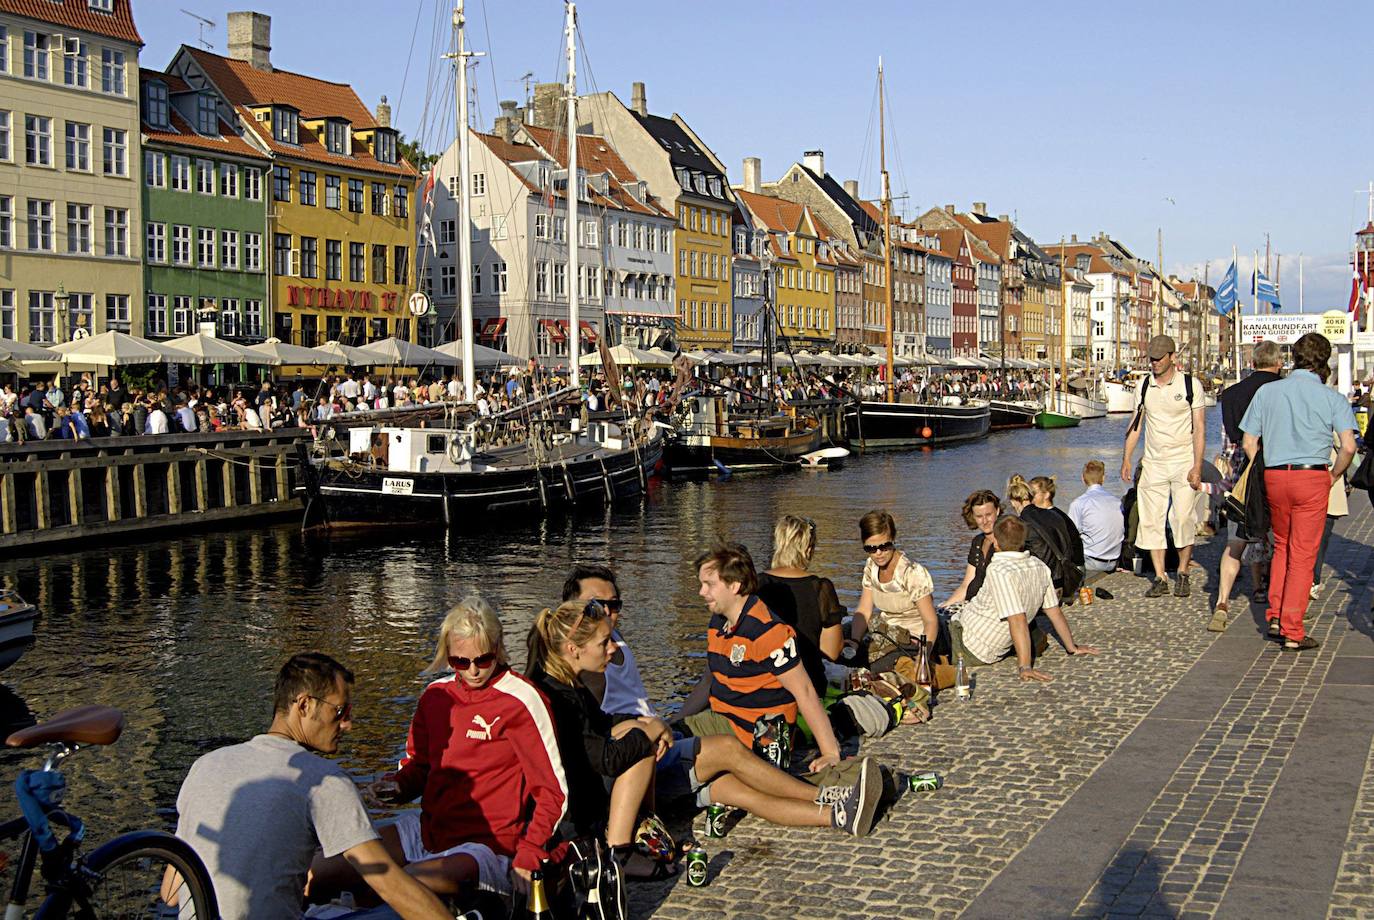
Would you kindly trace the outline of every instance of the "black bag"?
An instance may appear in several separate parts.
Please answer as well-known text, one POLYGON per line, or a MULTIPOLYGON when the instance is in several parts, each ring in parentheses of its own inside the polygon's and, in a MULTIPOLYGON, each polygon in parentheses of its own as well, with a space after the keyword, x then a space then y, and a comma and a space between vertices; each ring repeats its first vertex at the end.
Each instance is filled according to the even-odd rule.
POLYGON ((1061 546, 1057 533, 1049 533, 1034 520, 1022 517, 1021 521, 1029 528, 1034 530, 1047 547, 1051 558, 1047 563, 1051 569, 1052 579, 1057 585, 1062 585, 1060 597, 1062 603, 1071 604, 1076 598, 1085 576, 1083 569, 1071 560, 1068 547, 1061 546))
POLYGON ((1374 499, 1374 462, 1371 458, 1370 453, 1366 451, 1360 455, 1360 462, 1354 471, 1350 479, 1350 485, 1354 488, 1370 491, 1374 499))

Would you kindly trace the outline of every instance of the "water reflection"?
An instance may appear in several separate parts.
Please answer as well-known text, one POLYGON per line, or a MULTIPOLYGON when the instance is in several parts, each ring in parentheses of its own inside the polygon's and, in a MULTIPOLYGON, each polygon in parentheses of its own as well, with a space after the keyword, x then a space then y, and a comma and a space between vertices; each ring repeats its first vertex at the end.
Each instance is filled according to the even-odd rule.
MULTIPOLYGON (((817 520, 820 541, 814 570, 835 580, 843 601, 853 604, 863 563, 855 524, 869 508, 886 507, 898 518, 900 546, 931 569, 941 596, 961 578, 968 535, 958 512, 962 497, 977 487, 1001 488, 1011 473, 1058 475, 1063 507, 1080 491, 1081 464, 1095 457, 1116 468, 1125 419, 1109 419, 1064 432, 1000 432, 984 442, 941 451, 857 456, 842 473, 763 475, 718 482, 653 482, 642 504, 546 521, 482 520, 462 522, 452 531, 357 532, 329 538, 304 538, 294 523, 8 561, 0 565, 0 581, 42 609, 37 645, 4 676, 0 706, 44 716, 80 703, 101 702, 124 708, 129 720, 124 737, 110 750, 85 753, 71 761, 73 809, 95 821, 94 834, 151 824, 159 810, 167 821, 189 762, 208 749, 248 737, 267 726, 274 673, 289 653, 314 648, 336 656, 356 671, 355 727, 344 747, 343 763, 361 776, 383 769, 398 756, 443 610, 469 592, 480 591, 502 611, 513 659, 522 662, 525 634, 538 608, 557 601, 565 574, 574 561, 609 562, 617 568, 626 605, 623 628, 636 649, 652 696, 671 707, 700 672, 705 618, 690 562, 701 549, 723 536, 745 542, 766 567, 773 519, 782 511, 799 511, 817 520)), ((0 754, 0 782, 8 784, 30 756, 0 754)))

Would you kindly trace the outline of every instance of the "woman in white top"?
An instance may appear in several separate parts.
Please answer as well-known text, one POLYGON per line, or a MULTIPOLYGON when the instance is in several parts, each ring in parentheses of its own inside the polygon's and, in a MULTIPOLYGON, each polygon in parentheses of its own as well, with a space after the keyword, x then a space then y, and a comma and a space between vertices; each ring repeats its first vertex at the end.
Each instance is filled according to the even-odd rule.
POLYGON ((864 551, 868 557, 864 567, 861 596, 850 626, 851 642, 858 644, 868 632, 876 609, 888 625, 902 628, 908 632, 912 640, 923 637, 935 638, 938 634, 938 621, 933 600, 933 581, 925 567, 909 559, 895 546, 896 526, 893 517, 886 511, 871 511, 861 518, 859 524, 864 551))

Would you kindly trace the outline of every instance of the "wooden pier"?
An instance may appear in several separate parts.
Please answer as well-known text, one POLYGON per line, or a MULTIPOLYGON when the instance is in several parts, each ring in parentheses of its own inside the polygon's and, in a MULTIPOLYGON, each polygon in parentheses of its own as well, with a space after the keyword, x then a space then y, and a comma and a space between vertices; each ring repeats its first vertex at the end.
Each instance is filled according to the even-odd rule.
POLYGON ((0 554, 16 554, 48 546, 172 528, 202 527, 278 515, 300 515, 303 501, 297 490, 295 445, 307 433, 300 429, 269 432, 243 431, 97 439, 86 441, 46 441, 0 444, 0 554))

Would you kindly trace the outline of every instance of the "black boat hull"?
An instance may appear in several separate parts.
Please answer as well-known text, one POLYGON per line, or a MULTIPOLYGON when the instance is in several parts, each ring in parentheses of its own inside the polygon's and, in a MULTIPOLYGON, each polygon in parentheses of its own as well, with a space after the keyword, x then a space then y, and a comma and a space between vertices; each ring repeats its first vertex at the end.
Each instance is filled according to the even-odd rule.
POLYGON ((964 406, 946 406, 863 401, 851 403, 845 407, 845 429, 850 443, 863 449, 886 448, 904 448, 952 444, 984 438, 988 435, 991 425, 991 414, 988 405, 964 406))
POLYGON ((990 417, 990 426, 992 430, 1002 430, 1032 427, 1039 410, 1035 407, 1023 406, 1018 403, 992 399, 989 403, 990 417))

